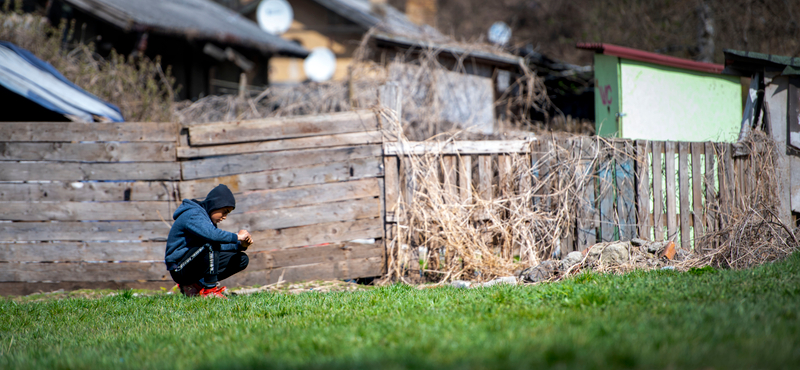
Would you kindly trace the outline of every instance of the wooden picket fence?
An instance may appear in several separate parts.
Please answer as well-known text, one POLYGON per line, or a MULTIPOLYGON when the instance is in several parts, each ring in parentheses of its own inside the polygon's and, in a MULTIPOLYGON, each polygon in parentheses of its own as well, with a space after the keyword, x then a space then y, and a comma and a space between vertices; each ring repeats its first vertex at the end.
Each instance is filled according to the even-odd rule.
POLYGON ((733 202, 742 199, 754 186, 752 156, 732 157, 732 144, 705 142, 689 142, 608 140, 595 137, 542 137, 528 141, 497 141, 425 143, 417 142, 389 142, 384 144, 387 215, 387 235, 392 235, 395 225, 404 226, 403 207, 413 207, 415 187, 423 180, 408 171, 408 156, 437 156, 442 166, 434 175, 445 189, 458 194, 457 202, 475 203, 503 196, 502 191, 529 191, 532 187, 540 190, 531 197, 529 206, 547 212, 564 205, 551 203, 551 193, 556 190, 560 181, 582 179, 574 182, 576 198, 569 205, 572 223, 560 240, 561 252, 580 251, 598 242, 639 238, 650 240, 674 240, 681 248, 703 252, 714 246, 701 239, 725 226, 733 202), (514 180, 519 184, 515 189, 509 185, 509 174, 521 174, 527 178, 514 180), (512 168, 511 156, 518 156, 512 163, 526 168, 512 168))

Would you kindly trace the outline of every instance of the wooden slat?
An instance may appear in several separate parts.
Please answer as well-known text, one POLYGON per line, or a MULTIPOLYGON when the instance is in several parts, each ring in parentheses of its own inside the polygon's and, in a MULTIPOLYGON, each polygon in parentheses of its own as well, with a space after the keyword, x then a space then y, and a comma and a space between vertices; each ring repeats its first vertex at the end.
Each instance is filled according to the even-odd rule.
POLYGON ((203 198, 215 187, 219 184, 225 184, 236 194, 248 191, 272 189, 345 181, 376 177, 382 175, 381 164, 382 159, 378 157, 370 157, 291 168, 201 179, 179 182, 180 198, 203 198))
POLYGON ((600 222, 599 228, 601 241, 606 242, 615 240, 615 226, 618 222, 615 218, 614 201, 614 178, 613 174, 616 164, 614 158, 613 147, 608 147, 605 143, 601 143, 601 159, 598 165, 598 171, 599 189, 597 202, 600 222))
POLYGON ((9 262, 64 261, 72 262, 83 261, 141 261, 145 260, 152 261, 163 259, 165 246, 163 242, 54 242, 52 243, 0 243, 0 261, 9 262))
POLYGON ((72 291, 82 289, 92 289, 97 290, 101 289, 108 290, 115 290, 136 289, 151 290, 170 289, 174 287, 175 283, 169 279, 162 281, 147 281, 141 282, 137 281, 129 282, 116 282, 112 281, 92 282, 37 282, 33 283, 29 282, 0 282, 0 296, 22 296, 39 293, 46 293, 58 291, 72 291))
POLYGON ((378 197, 380 193, 377 177, 352 181, 303 186, 288 188, 264 190, 247 192, 236 197, 236 208, 231 215, 263 210, 287 208, 356 199, 370 197, 378 197))
POLYGON ((359 111, 307 116, 299 116, 284 118, 272 118, 244 121, 212 123, 190 126, 189 131, 190 144, 193 146, 262 141, 302 137, 328 135, 379 130, 379 124, 376 114, 368 111, 359 111))
POLYGON ((485 141, 459 141, 431 142, 427 141, 423 142, 388 142, 384 143, 384 153, 387 155, 417 155, 432 154, 439 155, 450 154, 473 155, 495 154, 526 153, 530 153, 530 141, 526 140, 487 140, 485 141))
POLYGON ((379 217, 374 218, 350 221, 336 221, 328 223, 319 223, 311 225, 287 228, 256 231, 251 232, 255 242, 248 251, 259 251, 315 245, 325 243, 338 243, 358 239, 379 238, 382 234, 383 220, 379 217))
POLYGON ((615 170, 616 186, 618 192, 616 205, 619 219, 619 232, 620 240, 630 240, 637 237, 636 222, 636 204, 634 182, 634 161, 635 155, 631 141, 627 141, 615 143, 616 153, 617 153, 615 170))
POLYGON ((81 262, 79 263, 5 263, 0 271, 0 282, 45 282, 49 281, 56 282, 83 281, 136 281, 145 280, 149 281, 160 280, 172 280, 163 262, 134 262, 112 263, 95 263, 81 262))
POLYGON ((180 180, 180 164, 175 162, 127 163, 78 163, 56 162, 1 162, 0 167, 0 181, 74 181, 99 180, 122 181, 145 180, 180 180))
POLYGON ((652 230, 650 203, 650 169, 648 159, 651 147, 647 141, 641 140, 635 141, 636 149, 636 190, 637 202, 638 237, 647 240, 651 240, 651 228, 652 230))
POLYGON ((491 181, 493 176, 492 163, 492 159, 490 155, 482 155, 478 157, 478 193, 482 200, 490 200, 493 198, 491 181))
POLYGON ((66 122, 4 122, 0 127, 0 141, 5 142, 64 142, 87 141, 120 141, 177 142, 180 127, 177 123, 133 122, 88 123, 66 122))
POLYGON ((206 146, 182 146, 177 148, 177 158, 192 158, 222 155, 229 155, 262 152, 319 148, 371 144, 380 144, 382 141, 382 135, 380 131, 366 131, 341 134, 306 137, 301 138, 264 141, 249 143, 206 146))
POLYGON ((457 157, 453 155, 442 156, 442 164, 444 187, 444 191, 446 195, 445 202, 453 202, 458 201, 459 197, 457 179, 458 181, 457 172, 457 157))
POLYGON ((177 199, 177 183, 156 181, 152 182, 54 182, 32 183, 0 183, 0 201, 70 201, 74 202, 89 201, 153 201, 160 200, 164 201, 177 199))
POLYGON ((511 183, 513 182, 512 175, 513 170, 510 156, 506 154, 499 154, 498 157, 498 174, 499 178, 498 189, 500 192, 501 196, 506 197, 510 196, 512 193, 511 183))
POLYGON ((459 156, 459 184, 460 196, 463 204, 471 204, 472 202, 473 187, 472 174, 472 156, 465 155, 463 156, 459 156))
POLYGON ((0 220, 27 221, 80 221, 84 220, 117 221, 133 220, 138 221, 154 221, 164 219, 171 219, 172 213, 177 207, 177 203, 158 201, 143 201, 139 202, 0 202, 0 220))
POLYGON ((258 153, 245 154, 230 156, 215 157, 181 162, 182 179, 187 180, 224 176, 278 169, 293 168, 333 162, 381 156, 381 145, 364 145, 362 146, 327 149, 313 149, 294 151, 258 153))
MULTIPOLYGON (((283 249, 274 251, 254 252, 267 258, 261 258, 269 261, 259 266, 251 266, 254 268, 274 268, 330 262, 335 262, 363 258, 381 257, 383 252, 383 247, 382 243, 367 244, 357 243, 347 243, 343 244, 333 244, 309 247, 283 249)), ((251 256, 255 253, 247 253, 251 256)))
MULTIPOLYGON (((704 144, 699 142, 691 144, 692 180, 692 200, 693 232, 695 240, 698 240, 705 232, 703 212, 703 188, 702 190, 703 176, 702 172, 703 164, 704 144)), ((694 243, 694 249, 697 250, 697 243, 694 243)))
POLYGON ((665 142, 665 169, 664 171, 666 195, 666 211, 667 237, 671 239, 675 238, 678 232, 677 217, 676 179, 675 162, 676 146, 676 142, 670 141, 665 142))
POLYGON ((540 141, 539 144, 540 158, 537 160, 538 182, 534 185, 538 188, 537 195, 541 200, 538 206, 547 210, 551 210, 552 208, 551 190, 556 182, 556 173, 550 170, 554 163, 553 150, 555 150, 555 143, 550 140, 545 141, 540 141))
MULTIPOLYGON (((530 158, 530 171, 528 172, 529 180, 527 185, 531 189, 540 189, 542 179, 541 172, 543 164, 541 157, 547 155, 547 153, 542 153, 542 147, 547 143, 537 140, 530 144, 531 149, 530 158)), ((536 208, 540 208, 540 204, 542 201, 540 193, 536 191, 531 194, 532 198, 530 204, 536 208)))
POLYGON ((731 152, 732 147, 728 144, 717 144, 719 164, 718 169, 720 192, 719 198, 720 208, 720 220, 721 228, 725 228, 727 226, 730 219, 731 207, 733 200, 733 190, 734 186, 733 179, 734 178, 733 173, 734 170, 731 152))
POLYGON ((0 142, 0 161, 51 161, 74 162, 163 162, 176 160, 176 143, 131 142, 125 143, 48 143, 16 142, 0 142))
POLYGON ((220 224, 221 228, 232 232, 241 229, 246 229, 250 231, 254 231, 310 225, 321 223, 382 217, 380 201, 378 198, 366 198, 347 201, 278 209, 271 209, 241 214, 231 214, 225 222, 220 224))
POLYGON ((113 240, 117 241, 130 240, 166 240, 171 224, 160 221, 139 221, 135 222, 22 222, 0 223, 0 241, 45 241, 49 240, 70 241, 102 241, 113 240))
POLYGON ((395 156, 383 156, 385 176, 384 181, 385 186, 384 191, 384 208, 386 211, 386 222, 397 222, 400 209, 399 207, 400 191, 400 182, 398 158, 395 156))
POLYGON ((717 192, 715 188, 715 181, 714 181, 716 172, 714 167, 717 160, 713 144, 714 143, 709 142, 704 143, 705 151, 705 177, 704 181, 705 185, 705 204, 704 211, 706 234, 710 234, 716 231, 718 222, 719 212, 719 203, 717 199, 717 192))
POLYGON ((580 195, 580 200, 579 211, 577 219, 577 246, 578 250, 582 251, 597 242, 597 235, 596 226, 594 222, 595 214, 595 193, 594 168, 592 168, 593 160, 596 154, 596 143, 590 138, 582 138, 579 145, 575 146, 579 159, 576 171, 577 175, 581 177, 581 183, 578 192, 580 195))
POLYGON ((654 241, 659 241, 664 240, 664 227, 665 223, 664 216, 664 197, 662 191, 663 171, 662 166, 663 148, 664 142, 653 141, 652 144, 652 162, 653 184, 653 214, 654 236, 654 241))
POLYGON ((690 199, 692 199, 689 184, 689 170, 688 157, 690 146, 689 142, 678 142, 679 160, 679 183, 680 205, 680 227, 681 247, 685 250, 691 250, 692 244, 690 237, 691 233, 691 216, 690 199))
POLYGON ((275 284, 280 277, 286 283, 319 280, 336 280, 378 276, 381 275, 383 260, 380 256, 369 258, 360 258, 342 261, 313 264, 280 268, 251 271, 246 270, 242 273, 233 276, 224 282, 229 286, 245 286, 275 284))

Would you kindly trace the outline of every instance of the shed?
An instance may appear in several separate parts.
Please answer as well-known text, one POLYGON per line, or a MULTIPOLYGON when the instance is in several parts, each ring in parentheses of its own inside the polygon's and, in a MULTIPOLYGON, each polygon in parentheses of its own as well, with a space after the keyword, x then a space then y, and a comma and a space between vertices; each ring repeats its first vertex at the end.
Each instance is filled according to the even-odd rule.
POLYGON ((75 33, 86 41, 95 42, 100 53, 108 53, 112 48, 125 55, 146 55, 150 57, 161 56, 163 64, 170 65, 178 84, 184 87, 180 92, 181 98, 194 98, 220 92, 226 88, 236 88, 240 80, 240 73, 246 73, 248 84, 265 86, 269 83, 267 71, 268 59, 277 55, 295 58, 304 58, 309 54, 303 47, 263 31, 252 21, 227 8, 208 0, 54 0, 48 8, 48 16, 54 24, 59 24, 62 19, 77 20, 80 31, 75 33))
POLYGON ((742 111, 741 82, 739 77, 721 74, 723 65, 692 61, 604 43, 578 43, 577 48, 594 51, 595 91, 595 122, 597 134, 602 136, 652 140, 734 142, 738 135, 742 111))
POLYGON ((787 225, 791 220, 790 210, 795 213, 795 223, 800 209, 800 58, 765 54, 746 51, 724 50, 725 66, 723 73, 738 76, 752 78, 744 113, 741 118, 740 136, 744 136, 749 131, 761 124, 764 131, 768 132, 778 145, 777 171, 780 187, 778 194, 781 204, 780 217, 787 225))

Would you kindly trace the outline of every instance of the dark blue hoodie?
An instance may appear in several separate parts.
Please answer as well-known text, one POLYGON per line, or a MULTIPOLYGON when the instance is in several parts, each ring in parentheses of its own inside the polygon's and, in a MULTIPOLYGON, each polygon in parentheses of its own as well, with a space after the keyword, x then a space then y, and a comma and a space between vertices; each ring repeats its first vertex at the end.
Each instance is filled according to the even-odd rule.
POLYGON ((235 208, 235 199, 231 191, 224 185, 217 185, 207 196, 204 201, 185 199, 173 215, 174 222, 168 236, 165 255, 165 261, 168 270, 174 269, 190 248, 202 246, 207 243, 219 244, 222 251, 235 251, 240 249, 240 244, 236 233, 220 230, 211 222, 210 213, 218 209, 230 206, 235 208))

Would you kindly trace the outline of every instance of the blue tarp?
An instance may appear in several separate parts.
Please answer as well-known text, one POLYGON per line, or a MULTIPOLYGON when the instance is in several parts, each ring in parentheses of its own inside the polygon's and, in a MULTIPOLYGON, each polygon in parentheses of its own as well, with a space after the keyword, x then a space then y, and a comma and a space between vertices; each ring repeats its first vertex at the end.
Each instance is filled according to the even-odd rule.
POLYGON ((94 116, 102 117, 113 122, 124 122, 123 118, 119 108, 96 97, 77 86, 68 80, 48 63, 41 60, 28 51, 8 42, 0 41, 0 84, 7 89, 32 101, 47 109, 66 116, 75 117, 86 122, 95 121, 94 116))

